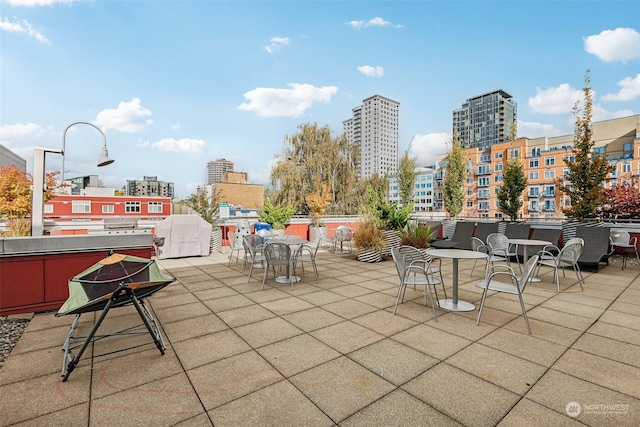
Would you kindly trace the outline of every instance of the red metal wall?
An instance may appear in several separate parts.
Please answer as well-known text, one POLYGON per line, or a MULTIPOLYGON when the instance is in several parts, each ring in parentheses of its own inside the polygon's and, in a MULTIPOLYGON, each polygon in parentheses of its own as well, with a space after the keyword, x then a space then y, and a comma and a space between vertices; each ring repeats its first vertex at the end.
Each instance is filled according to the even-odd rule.
MULTIPOLYGON (((0 258, 0 317, 12 314, 57 310, 68 299, 68 279, 79 273, 107 256, 109 251, 94 252, 49 254, 26 256, 4 257, 0 258)), ((139 248, 137 249, 117 250, 117 252, 151 259, 151 248, 139 248)))

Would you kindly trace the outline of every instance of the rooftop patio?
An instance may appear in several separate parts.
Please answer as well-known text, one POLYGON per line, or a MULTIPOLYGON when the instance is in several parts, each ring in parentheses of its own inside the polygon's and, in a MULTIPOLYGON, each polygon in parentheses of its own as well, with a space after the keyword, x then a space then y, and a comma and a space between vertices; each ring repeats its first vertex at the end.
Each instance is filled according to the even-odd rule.
MULTIPOLYGON (((128 336, 101 340, 90 346, 66 383, 61 382, 62 347, 74 317, 55 318, 53 313, 36 314, 0 372, 0 425, 244 425, 309 426, 433 425, 502 426, 541 425, 640 425, 640 266, 613 264, 594 272, 584 271, 586 285, 581 292, 572 270, 560 276, 562 293, 556 292, 551 269, 543 267, 539 275, 543 282, 528 285, 524 295, 533 335, 528 335, 517 297, 503 294, 488 296, 479 327, 475 324, 481 291, 473 284, 484 275, 480 267, 469 277, 473 261, 460 261, 460 299, 475 303, 476 311, 451 313, 439 309, 437 323, 430 308, 422 305, 422 289, 408 289, 405 301, 393 316, 398 279, 392 260, 371 264, 355 261, 355 256, 318 252, 319 284, 308 267, 306 278, 293 286, 274 283, 272 275, 261 292, 261 269, 248 284, 247 271, 240 272, 241 263, 228 265, 226 253, 203 257, 159 260, 161 267, 178 280, 146 300, 161 324, 168 350, 162 356, 147 336, 128 336), (92 356, 146 341, 148 345, 99 357, 92 356)), ((111 311, 103 323, 103 331, 120 329, 138 317, 130 306, 111 311)), ((452 276, 450 260, 443 260, 444 277, 450 289, 452 276)), ((97 313, 88 313, 81 316, 81 328, 88 329, 97 313)))

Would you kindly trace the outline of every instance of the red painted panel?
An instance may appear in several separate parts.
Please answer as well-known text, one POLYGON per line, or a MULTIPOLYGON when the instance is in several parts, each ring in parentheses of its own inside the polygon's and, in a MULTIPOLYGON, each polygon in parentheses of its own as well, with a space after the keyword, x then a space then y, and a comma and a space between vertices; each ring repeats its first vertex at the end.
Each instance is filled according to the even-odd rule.
MULTIPOLYGON (((9 257, 0 258, 0 316, 22 313, 35 312, 58 309, 68 297, 68 279, 81 272, 108 255, 108 250, 92 252, 42 255, 9 257)), ((151 258, 152 248, 137 248, 139 249, 115 250, 118 252, 145 258, 151 258)))
POLYGON ((10 258, 13 262, 3 262, 8 259, 0 259, 0 305, 3 307, 12 307, 44 301, 45 288, 44 281, 44 264, 40 257, 22 257, 18 258, 10 258))

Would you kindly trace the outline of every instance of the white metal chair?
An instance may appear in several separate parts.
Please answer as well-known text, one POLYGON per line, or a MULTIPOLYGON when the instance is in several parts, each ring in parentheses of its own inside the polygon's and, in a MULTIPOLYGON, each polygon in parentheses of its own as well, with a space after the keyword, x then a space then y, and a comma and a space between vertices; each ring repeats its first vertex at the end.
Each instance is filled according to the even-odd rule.
MULTIPOLYGON (((242 240, 236 237, 235 231, 228 231, 228 238, 231 248, 231 252, 229 256, 229 260, 228 265, 229 266, 233 257, 234 251, 236 254, 236 264, 239 260, 239 255, 241 251, 244 251, 244 248, 242 240)), ((245 254, 245 260, 246 258, 246 252, 245 254)), ((244 259, 243 264, 244 266, 244 259)))
MULTIPOLYGON (((517 245, 509 244, 508 239, 509 239, 505 234, 499 233, 491 233, 487 238, 487 245, 490 250, 489 252, 490 256, 496 256, 504 258, 510 267, 510 258, 513 256, 517 257, 517 245)), ((522 268, 518 262, 519 269, 522 274, 522 268)))
POLYGON ((295 267, 295 260, 291 255, 291 250, 288 244, 282 243, 268 243, 264 248, 263 252, 264 252, 265 263, 262 284, 262 288, 263 290, 270 268, 274 274, 274 278, 277 278, 277 270, 281 270, 283 266, 286 270, 286 276, 291 286, 293 287, 294 279, 293 281, 295 267), (293 262, 294 268, 290 268, 293 262))
MULTIPOLYGON (((629 233, 625 231, 612 231, 610 235, 611 246, 615 249, 616 247, 624 250, 629 249, 637 251, 637 237, 631 237, 629 233)), ((636 257, 640 262, 640 254, 636 251, 636 257)))
POLYGON ((261 237, 257 235, 247 235, 243 237, 243 246, 245 250, 245 260, 243 261, 242 272, 249 257, 251 258, 251 265, 250 269, 248 282, 251 281, 253 268, 257 265, 258 267, 263 268, 265 267, 265 259, 263 251, 264 247, 263 241, 261 237))
POLYGON ((391 252, 400 280, 396 301, 393 314, 396 314, 397 308, 399 303, 404 300, 404 296, 407 286, 411 285, 416 286, 425 286, 424 295, 424 304, 427 305, 427 291, 428 291, 435 320, 437 321, 437 316, 435 307, 438 303, 436 285, 442 285, 446 297, 446 290, 444 290, 444 285, 440 279, 436 278, 430 270, 431 261, 427 261, 421 252, 415 248, 410 246, 401 246, 397 248, 393 248, 391 252), (435 293, 435 300, 432 290, 433 286, 435 293))
POLYGON ((560 292, 559 273, 561 267, 563 272, 563 277, 566 277, 564 267, 571 267, 575 272, 580 286, 583 291, 584 280, 578 264, 578 260, 584 248, 584 241, 580 238, 574 238, 569 240, 557 254, 552 253, 552 249, 559 249, 552 245, 545 246, 543 250, 538 253, 538 275, 541 266, 543 265, 554 268, 554 283, 557 283, 558 292, 560 292))
POLYGON ((483 290, 482 298, 476 323, 478 326, 480 320, 488 291, 501 292, 518 296, 522 310, 523 316, 527 326, 529 335, 531 335, 531 330, 526 312, 526 308, 523 301, 522 295, 531 276, 534 269, 538 262, 538 254, 530 257, 524 266, 522 274, 518 277, 510 266, 501 264, 493 265, 489 270, 485 280, 478 281, 475 285, 483 290), (494 280, 499 277, 505 277, 510 280, 506 283, 502 281, 494 280))
POLYGON ((316 282, 317 284, 319 278, 316 263, 316 255, 319 249, 323 242, 323 238, 321 236, 317 241, 315 247, 308 244, 300 245, 294 254, 295 266, 299 262, 302 268, 302 273, 304 276, 304 263, 306 262, 311 263, 315 274, 316 282))
POLYGON ((351 241, 353 237, 353 230, 346 226, 340 226, 336 228, 335 234, 334 247, 334 252, 337 252, 337 247, 339 243, 340 247, 340 253, 344 253, 343 249, 343 245, 347 244, 348 248, 348 253, 352 253, 352 248, 351 241))

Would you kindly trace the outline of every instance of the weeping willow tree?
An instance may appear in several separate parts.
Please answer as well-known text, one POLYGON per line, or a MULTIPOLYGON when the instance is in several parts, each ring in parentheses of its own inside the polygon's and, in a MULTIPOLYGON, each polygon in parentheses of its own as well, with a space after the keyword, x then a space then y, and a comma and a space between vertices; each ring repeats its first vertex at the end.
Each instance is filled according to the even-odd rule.
POLYGON ((357 170, 359 154, 357 145, 349 142, 344 134, 335 138, 328 126, 320 127, 315 123, 311 124, 307 123, 298 126, 298 131, 295 135, 285 137, 285 147, 283 151, 283 156, 271 170, 271 183, 274 189, 270 196, 273 203, 283 205, 294 205, 299 213, 309 213, 309 208, 305 200, 308 195, 318 192, 325 186, 329 187, 332 201, 326 213, 351 213, 353 206, 358 204, 352 200, 358 184, 357 170))
POLYGON ((447 153, 445 160, 447 162, 446 173, 443 184, 444 185, 443 194, 444 207, 452 218, 457 216, 462 210, 464 194, 465 156, 465 152, 455 128, 450 149, 447 153))

